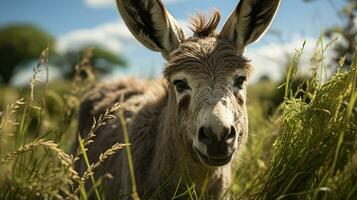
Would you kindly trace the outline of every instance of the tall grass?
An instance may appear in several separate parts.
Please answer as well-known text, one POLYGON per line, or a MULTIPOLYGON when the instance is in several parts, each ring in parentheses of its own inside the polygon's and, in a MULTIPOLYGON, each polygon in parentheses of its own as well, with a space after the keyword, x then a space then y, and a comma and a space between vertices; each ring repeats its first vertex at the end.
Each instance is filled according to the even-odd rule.
POLYGON ((72 168, 82 154, 86 157, 86 146, 91 143, 95 136, 94 132, 108 120, 114 118, 119 106, 115 105, 97 119, 93 119, 94 124, 87 138, 79 138, 80 147, 74 155, 68 153, 69 146, 76 135, 76 121, 80 96, 94 86, 94 79, 91 71, 90 52, 85 53, 82 60, 76 67, 76 74, 69 90, 61 96, 53 91, 47 90, 48 72, 47 62, 48 54, 48 48, 41 55, 38 63, 34 68, 34 72, 29 85, 28 92, 21 98, 1 112, 0 119, 0 199, 88 199, 93 189, 98 199, 102 196, 96 186, 101 183, 94 180, 93 171, 101 165, 106 159, 122 149, 126 145, 116 144, 99 156, 98 161, 94 163, 87 162, 87 169, 81 176, 72 168), (94 183, 93 188, 87 191, 85 185, 89 178, 94 183), (44 83, 40 81, 40 73, 43 69, 47 71, 44 83), (48 107, 47 101, 56 109, 48 107))
MULTIPOLYGON (((269 159, 261 160, 260 167, 253 169, 258 170, 253 177, 246 171, 250 168, 243 163, 242 169, 244 175, 248 174, 251 179, 245 183, 249 185, 245 187, 239 186, 237 193, 241 199, 357 199, 357 166, 356 159, 357 153, 356 149, 357 113, 356 109, 357 55, 349 72, 337 72, 326 82, 319 81, 317 74, 306 80, 308 86, 304 92, 304 97, 297 98, 290 88, 298 69, 298 59, 302 52, 301 48, 293 58, 285 86, 285 100, 283 104, 281 116, 276 116, 272 119, 278 119, 280 124, 278 135, 274 143, 269 144, 275 136, 269 132, 263 132, 261 139, 265 140, 265 145, 257 145, 261 141, 253 141, 253 147, 246 153, 256 155, 256 151, 264 155, 268 149, 272 153, 269 159), (265 134, 270 134, 270 137, 265 134)), ((312 71, 321 71, 321 67, 324 67, 323 59, 314 58, 317 56, 322 57, 326 47, 322 47, 319 52, 315 53, 313 61, 320 60, 314 63, 312 71)), ((268 131, 273 130, 268 126, 276 126, 271 124, 266 126, 268 131)), ((255 161, 251 161, 246 163, 251 165, 255 161)))
POLYGON ((285 101, 280 131, 280 135, 274 143, 274 154, 272 160, 271 167, 268 171, 267 176, 258 193, 258 199, 285 199, 294 197, 308 199, 350 199, 355 192, 356 178, 356 166, 350 165, 355 154, 356 141, 357 115, 348 110, 354 107, 355 101, 351 99, 357 92, 354 86, 357 72, 356 61, 350 72, 346 73, 337 73, 327 82, 321 85, 317 85, 314 92, 311 96, 311 102, 307 104, 303 99, 289 99, 285 101), (342 180, 344 184, 337 183, 342 180))
MULTIPOLYGON (((299 58, 304 48, 299 49, 291 63, 284 87, 285 99, 274 115, 267 118, 266 107, 270 102, 257 96, 275 91, 274 84, 257 84, 251 88, 248 107, 250 118, 250 135, 248 144, 242 157, 237 163, 233 184, 227 194, 233 199, 357 199, 357 154, 356 149, 357 113, 356 109, 357 89, 357 55, 349 72, 338 71, 327 81, 321 81, 321 73, 325 71, 325 64, 323 63, 324 51, 330 44, 324 46, 321 40, 311 62, 312 76, 307 78, 304 83, 308 88, 298 88, 299 96, 291 87, 296 80, 299 68, 299 58)), ((0 199, 87 199, 91 195, 99 199, 104 199, 101 188, 101 178, 95 180, 93 172, 109 158, 125 147, 130 155, 130 146, 117 143, 101 154, 96 162, 90 163, 87 159, 87 149, 95 137, 95 131, 109 119, 118 118, 118 123, 126 125, 119 102, 102 115, 94 120, 93 126, 85 138, 77 137, 77 116, 80 99, 83 94, 95 86, 96 81, 93 75, 90 60, 91 52, 87 50, 82 60, 76 67, 76 74, 72 82, 58 82, 54 84, 48 83, 46 77, 42 83, 38 77, 40 71, 47 70, 48 49, 40 57, 39 62, 34 68, 34 73, 27 89, 20 93, 11 96, 19 96, 18 100, 4 106, 0 114, 0 199), (73 167, 80 155, 86 160, 84 174, 77 173, 73 167), (73 155, 68 152, 73 140, 79 141, 79 147, 73 155), (85 188, 87 182, 91 182, 92 188, 85 188)), ((183 193, 177 191, 172 194, 173 198, 205 199, 202 194, 196 194, 194 185, 187 185, 187 190, 183 193)), ((132 198, 139 198, 134 187, 141 182, 135 182, 135 172, 131 169, 132 185, 132 198)), ((130 142, 127 137, 126 143, 130 142)))

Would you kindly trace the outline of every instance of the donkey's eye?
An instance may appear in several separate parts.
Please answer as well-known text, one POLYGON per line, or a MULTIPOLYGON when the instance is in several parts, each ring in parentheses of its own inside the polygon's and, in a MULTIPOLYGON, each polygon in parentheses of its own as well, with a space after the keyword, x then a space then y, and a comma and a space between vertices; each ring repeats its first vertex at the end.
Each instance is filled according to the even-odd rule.
POLYGON ((190 88, 185 81, 181 80, 176 80, 172 83, 175 85, 177 92, 182 92, 186 90, 190 89, 190 88))
POLYGON ((234 86, 233 84, 234 87, 239 89, 243 89, 243 85, 246 80, 246 77, 242 76, 240 76, 236 78, 234 82, 234 86))

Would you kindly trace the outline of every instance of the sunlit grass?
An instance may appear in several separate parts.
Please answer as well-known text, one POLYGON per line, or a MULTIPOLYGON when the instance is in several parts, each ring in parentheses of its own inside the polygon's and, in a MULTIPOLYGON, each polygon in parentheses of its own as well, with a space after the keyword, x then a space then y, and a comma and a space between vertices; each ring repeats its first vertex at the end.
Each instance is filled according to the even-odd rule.
MULTIPOLYGON (((226 196, 235 199, 357 199, 357 156, 356 147, 357 113, 356 109, 357 89, 357 55, 350 71, 346 72, 337 71, 328 81, 321 81, 320 73, 324 73, 323 54, 328 45, 324 46, 321 39, 312 61, 312 76, 303 81, 307 88, 298 87, 299 97, 292 88, 292 83, 297 81, 296 77, 299 67, 299 58, 304 48, 299 49, 291 63, 285 84, 281 86, 285 94, 282 104, 272 112, 268 108, 272 107, 271 97, 279 86, 272 82, 258 83, 251 86, 248 105, 250 124, 250 135, 248 144, 242 156, 235 164, 234 182, 226 196)), ((130 145, 116 144, 101 154, 95 163, 89 163, 86 152, 95 137, 95 131, 108 120, 115 118, 125 127, 125 120, 121 112, 120 101, 95 120, 86 138, 77 137, 77 119, 80 97, 95 86, 96 80, 91 71, 89 59, 91 52, 86 52, 81 62, 76 67, 76 74, 72 82, 61 81, 56 83, 38 82, 38 71, 47 70, 48 50, 45 50, 34 69, 34 75, 27 89, 1 88, 0 137, 0 199, 87 199, 92 194, 98 199, 104 199, 101 188, 101 178, 94 179, 95 169, 105 162, 107 158, 125 149, 131 164, 130 145), (81 155, 84 159, 86 168, 81 175, 72 168, 81 155), (73 156, 69 149, 73 140, 79 141, 79 147, 73 156), (88 189, 84 186, 89 182, 93 187, 88 189)), ((188 184, 180 178, 176 190, 172 195, 172 199, 182 198, 189 199, 205 199, 204 193, 197 194, 194 183, 188 184), (186 191, 179 191, 179 186, 186 186, 186 191)), ((132 198, 138 198, 135 187, 141 183, 135 181, 135 173, 131 166, 132 198)), ((143 199, 152 197, 157 194, 146 194, 143 199)), ((131 143, 125 129, 126 143, 131 143)), ((157 193, 161 192, 164 188, 158 188, 157 193)))

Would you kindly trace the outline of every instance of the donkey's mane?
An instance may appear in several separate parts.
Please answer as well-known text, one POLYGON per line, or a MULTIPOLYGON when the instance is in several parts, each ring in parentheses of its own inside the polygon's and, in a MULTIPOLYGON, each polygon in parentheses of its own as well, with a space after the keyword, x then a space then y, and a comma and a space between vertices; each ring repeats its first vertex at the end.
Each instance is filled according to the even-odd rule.
POLYGON ((211 36, 213 36, 220 20, 221 15, 219 11, 215 9, 213 15, 210 17, 208 17, 203 14, 199 12, 195 16, 191 18, 191 25, 190 29, 194 32, 194 37, 198 37, 201 38, 211 36))

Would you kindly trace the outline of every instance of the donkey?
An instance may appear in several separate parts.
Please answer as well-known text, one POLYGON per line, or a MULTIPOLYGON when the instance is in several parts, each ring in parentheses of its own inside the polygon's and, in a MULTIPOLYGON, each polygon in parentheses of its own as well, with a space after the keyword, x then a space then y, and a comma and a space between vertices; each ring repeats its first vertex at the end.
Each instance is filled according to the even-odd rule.
MULTIPOLYGON (((201 194, 208 199, 223 199, 232 182, 232 161, 242 152, 248 135, 248 119, 246 105, 247 80, 252 70, 249 60, 243 56, 245 47, 260 38, 269 26, 280 4, 280 0, 241 0, 219 33, 216 30, 221 15, 217 10, 209 20, 200 15, 192 19, 193 37, 185 37, 183 30, 165 8, 161 0, 116 0, 118 8, 125 23, 137 40, 151 50, 160 52, 167 62, 163 72, 163 78, 159 80, 147 81, 129 78, 113 83, 103 84, 86 94, 81 104, 79 119, 79 132, 84 138, 93 125, 93 118, 103 113, 123 97, 127 127, 129 134, 138 194, 142 198, 171 199, 176 191, 177 196, 192 186, 197 194, 201 194)), ((110 158, 93 173, 98 178, 108 173, 112 175, 112 179, 103 179, 102 188, 107 200, 125 196, 129 197, 132 188, 128 163, 124 150, 110 158)), ((96 161, 100 154, 117 142, 123 142, 122 128, 118 120, 112 119, 97 130, 93 143, 89 145, 87 152, 90 162, 96 161)), ((78 161, 77 170, 84 171, 86 166, 78 161)))

